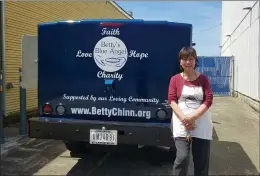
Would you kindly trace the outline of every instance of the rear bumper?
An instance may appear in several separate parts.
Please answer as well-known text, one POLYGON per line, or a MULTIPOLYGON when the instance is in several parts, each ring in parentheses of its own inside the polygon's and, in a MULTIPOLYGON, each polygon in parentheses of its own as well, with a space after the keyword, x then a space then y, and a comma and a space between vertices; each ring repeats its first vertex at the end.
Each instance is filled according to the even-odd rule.
POLYGON ((59 140, 84 141, 89 141, 90 129, 102 129, 103 126, 108 130, 118 130, 118 144, 135 144, 157 146, 163 146, 174 147, 174 142, 169 125, 163 124, 134 123, 128 122, 115 122, 87 120, 71 120, 49 119, 31 118, 28 122, 28 134, 30 138, 53 139, 59 140))

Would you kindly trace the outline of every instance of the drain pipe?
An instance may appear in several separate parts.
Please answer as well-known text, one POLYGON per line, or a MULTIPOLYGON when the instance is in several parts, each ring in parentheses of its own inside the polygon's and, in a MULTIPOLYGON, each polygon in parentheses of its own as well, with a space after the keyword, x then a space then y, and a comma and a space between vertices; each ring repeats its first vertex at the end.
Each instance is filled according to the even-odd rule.
POLYGON ((5 51, 5 0, 3 0, 1 3, 1 35, 2 41, 1 45, 2 45, 1 51, 2 57, 1 55, 2 60, 1 58, 0 78, 0 84, 1 88, 0 93, 0 105, 1 103, 0 112, 0 133, 1 143, 4 143, 5 140, 4 139, 3 126, 6 109, 6 95, 5 78, 5 71, 6 65, 5 60, 6 62, 5 51))

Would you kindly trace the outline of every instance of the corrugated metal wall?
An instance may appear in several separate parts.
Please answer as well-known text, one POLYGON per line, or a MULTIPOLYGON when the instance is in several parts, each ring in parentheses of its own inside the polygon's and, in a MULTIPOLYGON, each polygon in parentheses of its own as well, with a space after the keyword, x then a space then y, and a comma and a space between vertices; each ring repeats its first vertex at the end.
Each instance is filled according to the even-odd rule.
MULTIPOLYGON (((6 83, 10 82, 14 84, 14 88, 12 88, 6 91, 6 112, 9 113, 15 112, 19 112, 20 108, 19 103, 19 67, 21 67, 21 39, 24 34, 37 35, 37 27, 38 23, 42 22, 60 20, 76 19, 93 18, 127 18, 124 14, 119 11, 115 6, 108 2, 61 2, 52 2, 48 1, 44 2, 31 2, 27 1, 21 2, 14 2, 6 1, 6 28, 5 26, 6 34, 6 83)), ((27 108, 32 109, 37 107, 37 90, 27 90, 27 108)))
POLYGON ((260 38, 259 33, 259 22, 260 8, 259 1, 222 1, 222 34, 221 38, 222 44, 222 55, 229 56, 234 55, 234 90, 238 91, 238 92, 257 100, 260 100, 260 59, 259 54, 260 48, 259 42, 260 38), (252 10, 242 10, 246 7, 252 7, 252 10))

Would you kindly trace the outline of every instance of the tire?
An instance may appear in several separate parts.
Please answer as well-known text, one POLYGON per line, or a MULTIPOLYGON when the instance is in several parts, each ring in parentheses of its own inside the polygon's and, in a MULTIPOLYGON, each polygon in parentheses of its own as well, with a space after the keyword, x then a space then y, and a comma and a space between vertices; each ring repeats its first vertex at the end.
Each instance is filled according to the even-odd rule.
POLYGON ((72 153, 85 153, 87 152, 87 148, 86 147, 85 142, 77 141, 64 141, 64 143, 67 149, 72 153))

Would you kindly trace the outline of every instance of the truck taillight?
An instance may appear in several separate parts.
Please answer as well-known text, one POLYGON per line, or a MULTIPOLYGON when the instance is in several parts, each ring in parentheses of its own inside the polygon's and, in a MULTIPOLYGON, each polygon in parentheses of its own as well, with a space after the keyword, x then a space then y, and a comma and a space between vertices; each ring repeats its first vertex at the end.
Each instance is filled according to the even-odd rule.
POLYGON ((101 21, 100 26, 105 27, 120 27, 124 24, 121 23, 115 22, 102 22, 101 21))
POLYGON ((51 105, 47 103, 43 105, 42 110, 44 114, 51 114, 53 111, 53 109, 51 105))
POLYGON ((59 115, 64 115, 66 111, 66 109, 64 105, 60 104, 56 106, 56 113, 59 115))
POLYGON ((163 120, 167 117, 167 113, 165 109, 161 109, 161 108, 157 110, 156 113, 157 118, 161 119, 159 120, 163 120))

